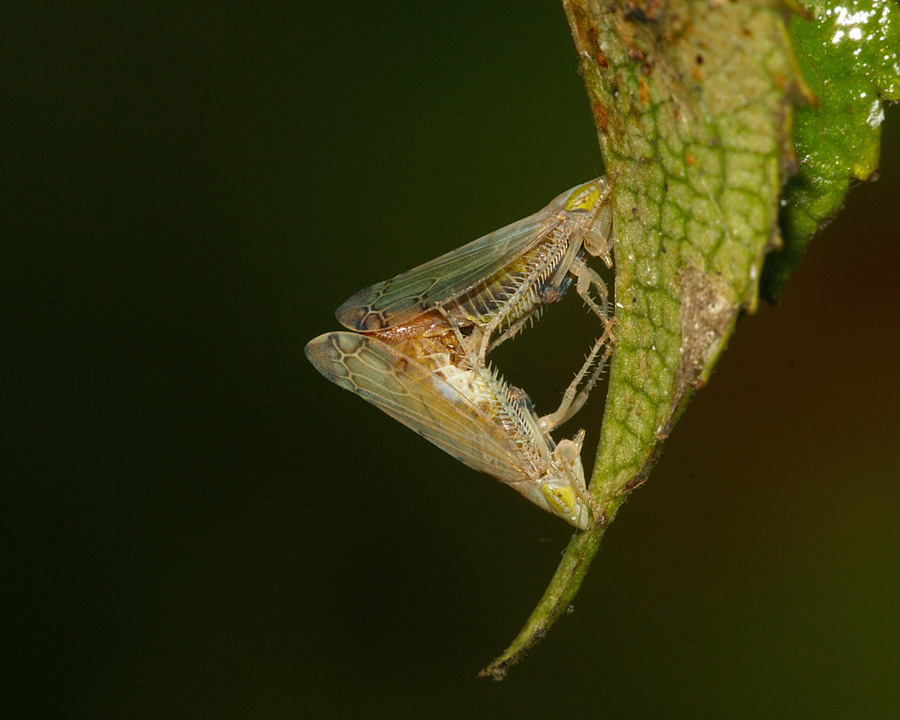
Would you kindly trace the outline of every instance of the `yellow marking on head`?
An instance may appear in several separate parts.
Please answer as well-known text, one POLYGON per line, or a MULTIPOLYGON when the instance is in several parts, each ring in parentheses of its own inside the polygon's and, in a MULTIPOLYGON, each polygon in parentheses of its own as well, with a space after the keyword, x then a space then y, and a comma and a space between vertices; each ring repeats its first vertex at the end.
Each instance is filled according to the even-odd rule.
POLYGON ((574 510, 576 497, 574 491, 568 487, 555 487, 548 485, 544 485, 542 489, 545 499, 553 512, 558 515, 565 517, 571 514, 574 510))
POLYGON ((602 196, 601 189, 595 181, 591 181, 573 190, 565 204, 566 211, 591 211, 602 196))

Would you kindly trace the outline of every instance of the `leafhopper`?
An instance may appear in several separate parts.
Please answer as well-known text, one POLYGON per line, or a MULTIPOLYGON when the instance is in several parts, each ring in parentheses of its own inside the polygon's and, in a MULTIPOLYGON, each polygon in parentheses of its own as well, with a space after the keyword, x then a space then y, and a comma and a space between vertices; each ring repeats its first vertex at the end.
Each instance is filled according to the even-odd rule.
POLYGON ((451 346, 412 334, 390 344, 373 335, 335 331, 315 338, 305 347, 308 359, 327 379, 357 394, 460 461, 509 485, 539 507, 560 517, 579 529, 586 529, 595 517, 587 490, 580 455, 585 432, 581 429, 573 438, 554 443, 548 432, 569 416, 575 390, 592 361, 598 366, 587 383, 592 385, 602 365, 596 360, 604 343, 596 343, 588 362, 573 382, 559 411, 538 419, 526 393, 508 384, 487 366, 463 369, 451 361, 451 346))
POLYGON ((613 242, 612 213, 608 200, 613 185, 603 176, 565 191, 540 211, 404 273, 356 293, 338 308, 335 316, 346 328, 358 332, 401 336, 411 334, 443 335, 451 328, 463 352, 456 360, 461 367, 483 365, 488 351, 513 336, 547 304, 560 300, 574 279, 577 291, 603 323, 605 340, 612 341, 612 323, 608 311, 608 290, 602 278, 585 263, 585 254, 600 257, 610 268, 613 242), (492 340, 495 331, 501 334, 492 340))

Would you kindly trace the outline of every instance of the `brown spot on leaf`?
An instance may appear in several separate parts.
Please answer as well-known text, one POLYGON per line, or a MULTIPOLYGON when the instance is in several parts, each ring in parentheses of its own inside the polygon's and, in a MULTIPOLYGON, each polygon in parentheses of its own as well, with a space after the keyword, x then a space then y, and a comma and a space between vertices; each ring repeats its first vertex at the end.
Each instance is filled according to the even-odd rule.
POLYGON ((783 73, 773 72, 771 75, 772 80, 777 89, 783 92, 787 91, 790 85, 790 81, 783 73))
POLYGON ((593 104, 592 109, 595 124, 600 131, 606 134, 609 115, 608 111, 603 104, 598 101, 593 104))
POLYGON ((649 89, 647 82, 641 76, 638 79, 639 92, 641 104, 645 106, 649 106, 650 102, 650 98, 649 89))
POLYGON ((574 25, 574 30, 576 45, 582 52, 587 51, 590 55, 594 55, 599 50, 598 39, 598 32, 588 11, 580 2, 570 2, 566 3, 571 13, 571 17, 574 25))
POLYGON ((641 485, 646 481, 647 477, 647 473, 642 473, 632 478, 627 481, 625 486, 628 491, 630 491, 641 485))

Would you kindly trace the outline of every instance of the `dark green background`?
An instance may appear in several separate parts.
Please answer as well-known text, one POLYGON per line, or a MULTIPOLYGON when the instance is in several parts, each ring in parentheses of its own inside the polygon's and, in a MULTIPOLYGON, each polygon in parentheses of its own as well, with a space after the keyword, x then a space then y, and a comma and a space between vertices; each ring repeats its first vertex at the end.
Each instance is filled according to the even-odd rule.
MULTIPOLYGON (((780 305, 744 319, 712 379, 685 414, 650 480, 624 507, 574 609, 503 685, 475 679, 475 672, 512 638, 550 577, 570 529, 492 480, 465 468, 362 401, 324 381, 303 358, 305 342, 338 326, 331 313, 348 295, 531 212, 603 167, 562 9, 550 2, 332 4, 311 13, 303 3, 246 7, 188 4, 28 6, 4 10, 0 51, 2 90, 3 341, 2 517, 3 637, 2 703, 9 717, 748 717, 897 717, 900 656, 899 295, 900 113, 889 107, 881 181, 852 191, 844 212, 812 245, 780 305)), ((548 410, 591 340, 590 319, 572 296, 497 359, 506 374, 548 410)), ((597 443, 600 392, 577 420, 597 443)))

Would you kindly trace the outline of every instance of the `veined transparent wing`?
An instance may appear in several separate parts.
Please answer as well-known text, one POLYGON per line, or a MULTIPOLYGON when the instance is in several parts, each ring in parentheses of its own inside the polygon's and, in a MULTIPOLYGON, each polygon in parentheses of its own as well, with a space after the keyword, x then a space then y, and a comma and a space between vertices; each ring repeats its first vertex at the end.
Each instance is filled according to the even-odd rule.
POLYGON ((454 388, 418 362, 374 337, 346 332, 333 332, 314 338, 306 347, 306 355, 322 375, 341 387, 357 394, 463 463, 509 484, 524 483, 530 479, 523 469, 525 462, 520 450, 501 428, 454 388))
POLYGON ((571 190, 563 194, 537 213, 502 228, 391 279, 361 290, 341 305, 335 313, 337 320, 347 328, 360 332, 373 332, 386 328, 407 324, 420 315, 462 295, 495 274, 536 245, 563 218, 559 213, 562 206, 560 199, 567 197, 571 190))

